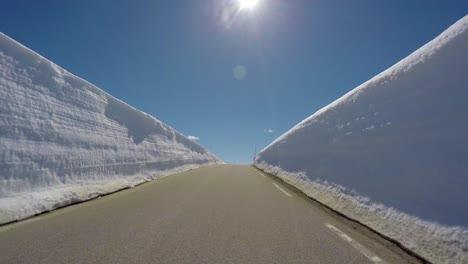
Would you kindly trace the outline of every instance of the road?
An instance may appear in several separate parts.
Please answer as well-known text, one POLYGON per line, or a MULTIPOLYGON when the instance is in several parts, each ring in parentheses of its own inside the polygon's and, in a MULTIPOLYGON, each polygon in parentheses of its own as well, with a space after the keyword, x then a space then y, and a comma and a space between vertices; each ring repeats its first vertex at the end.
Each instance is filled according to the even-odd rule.
POLYGON ((342 218, 275 178, 248 166, 234 165, 217 165, 189 171, 161 179, 127 190, 103 197, 99 199, 62 209, 21 222, 0 228, 0 263, 48 263, 234 263, 419 263, 392 244, 357 224, 342 218))

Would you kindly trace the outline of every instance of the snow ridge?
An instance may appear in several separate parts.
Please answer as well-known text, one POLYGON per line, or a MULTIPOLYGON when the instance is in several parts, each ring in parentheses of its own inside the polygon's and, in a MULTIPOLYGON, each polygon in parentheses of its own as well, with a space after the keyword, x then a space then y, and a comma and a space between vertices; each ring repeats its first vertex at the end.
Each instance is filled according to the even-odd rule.
POLYGON ((0 32, 0 224, 21 219, 79 201, 90 199, 100 195, 184 170, 222 162, 204 148, 155 118, 117 99, 90 83, 69 73, 60 67, 0 32))
POLYGON ((437 37, 404 59, 315 113, 278 138, 260 152, 256 158, 256 165, 294 185, 310 196, 396 240, 431 261, 438 263, 468 263, 468 193, 465 188, 468 184, 468 108, 467 95, 468 73, 468 16, 465 16, 437 37))

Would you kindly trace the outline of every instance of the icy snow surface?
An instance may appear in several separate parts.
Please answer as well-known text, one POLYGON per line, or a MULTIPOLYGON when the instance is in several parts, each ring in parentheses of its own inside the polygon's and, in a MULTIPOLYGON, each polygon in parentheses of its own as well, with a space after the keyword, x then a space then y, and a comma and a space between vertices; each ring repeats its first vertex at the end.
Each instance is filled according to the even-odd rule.
POLYGON ((79 201, 90 199, 97 196, 177 172, 205 165, 222 162, 202 147, 153 117, 138 110, 111 96, 90 83, 75 76, 8 37, 0 32, 0 223, 26 218, 32 215, 79 201))
POLYGON ((275 174, 299 188, 312 197, 396 240, 435 263, 468 263, 468 50, 468 16, 465 16, 435 39, 395 65, 351 91, 339 99, 315 113, 278 138, 257 155, 256 162, 259 167, 275 174))

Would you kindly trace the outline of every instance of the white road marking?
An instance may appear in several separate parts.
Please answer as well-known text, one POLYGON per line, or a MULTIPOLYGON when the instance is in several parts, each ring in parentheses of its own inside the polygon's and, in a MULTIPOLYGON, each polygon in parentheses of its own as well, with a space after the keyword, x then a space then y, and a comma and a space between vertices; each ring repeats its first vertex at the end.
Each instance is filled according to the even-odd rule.
POLYGON ((268 178, 262 173, 259 174, 265 178, 268 178))
POLYGON ((328 223, 325 223, 325 227, 326 226, 333 231, 359 251, 374 263, 383 264, 388 264, 372 252, 357 242, 340 230, 334 226, 328 223))
POLYGON ((291 197, 292 197, 291 194, 290 194, 275 183, 271 183, 286 195, 286 196, 291 197))

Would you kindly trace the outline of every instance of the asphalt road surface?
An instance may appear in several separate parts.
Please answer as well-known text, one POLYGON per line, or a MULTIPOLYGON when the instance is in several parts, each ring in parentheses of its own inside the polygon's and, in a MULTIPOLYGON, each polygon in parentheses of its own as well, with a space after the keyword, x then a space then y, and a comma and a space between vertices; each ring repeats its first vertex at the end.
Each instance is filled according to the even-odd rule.
POLYGON ((17 263, 113 263, 273 263, 419 263, 397 247, 363 227, 339 216, 306 197, 295 189, 268 175, 249 166, 231 165, 219 165, 197 169, 171 176, 88 202, 58 210, 21 222, 0 228, 0 264, 17 263))

